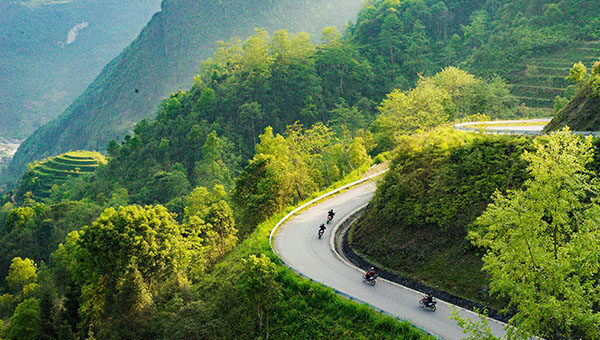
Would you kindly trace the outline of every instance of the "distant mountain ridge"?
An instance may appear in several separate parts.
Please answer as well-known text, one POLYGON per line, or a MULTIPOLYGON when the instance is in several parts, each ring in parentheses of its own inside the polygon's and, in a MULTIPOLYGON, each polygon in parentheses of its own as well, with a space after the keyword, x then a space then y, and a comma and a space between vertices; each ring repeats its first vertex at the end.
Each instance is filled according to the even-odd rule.
POLYGON ((116 0, 56 1, 41 0, 21 1, 5 1, 0 4, 0 86, 0 137, 23 139, 43 124, 56 117, 74 100, 97 75, 105 64, 114 57, 129 43, 133 40, 148 20, 159 8, 160 0, 136 0, 125 2, 116 0))
POLYGON ((255 27, 265 28, 271 31, 284 28, 292 32, 305 31, 314 35, 319 33, 324 26, 342 26, 357 14, 362 4, 360 0, 308 0, 258 1, 254 0, 234 1, 223 1, 163 0, 160 12, 156 13, 134 42, 106 66, 100 74, 85 91, 60 117, 39 129, 22 144, 9 169, 9 176, 15 177, 25 169, 25 165, 34 160, 77 149, 103 150, 110 139, 117 139, 128 133, 139 120, 153 116, 157 103, 171 92, 190 86, 193 76, 198 73, 200 62, 213 54, 218 40, 227 40, 234 36, 246 37, 253 33, 255 27))

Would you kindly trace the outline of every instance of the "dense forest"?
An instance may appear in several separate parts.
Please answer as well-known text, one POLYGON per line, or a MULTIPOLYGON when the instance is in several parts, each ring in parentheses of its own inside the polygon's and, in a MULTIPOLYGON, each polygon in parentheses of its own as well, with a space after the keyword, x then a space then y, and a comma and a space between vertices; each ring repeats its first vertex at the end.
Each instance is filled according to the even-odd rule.
MULTIPOLYGON (((552 108, 554 97, 562 94, 562 88, 566 88, 561 68, 556 63, 567 63, 567 68, 580 59, 600 53, 596 45, 580 45, 600 38, 596 23, 600 22, 598 2, 593 0, 566 1, 556 2, 541 0, 466 1, 444 0, 429 1, 397 0, 379 1, 372 0, 365 2, 354 23, 349 24, 346 39, 356 47, 360 56, 366 59, 375 78, 374 96, 379 99, 394 88, 405 90, 412 88, 420 75, 431 76, 445 66, 457 66, 485 79, 500 75, 513 85, 511 89, 525 106, 516 112, 520 115, 548 114, 547 110, 539 111, 538 107, 552 108), (538 60, 547 55, 551 55, 548 60, 538 60)), ((102 150, 110 139, 120 140, 141 118, 152 118, 157 102, 174 89, 188 85, 201 59, 209 56, 215 40, 228 40, 232 35, 249 36, 254 26, 264 27, 273 31, 282 28, 297 32, 302 30, 315 33, 336 17, 345 22, 356 14, 356 2, 350 0, 326 4, 316 1, 292 5, 288 2, 266 9, 251 2, 220 2, 216 7, 202 8, 184 1, 175 3, 165 1, 162 12, 153 19, 139 37, 123 54, 108 65, 100 76, 60 118, 44 126, 27 140, 15 156, 6 176, 14 184, 29 162, 75 149, 91 149, 102 150), (223 32, 205 29, 195 23, 209 22, 215 16, 225 15, 238 26, 223 27, 223 32), (256 21, 242 20, 238 12, 257 17, 256 21), (164 46, 164 55, 155 53, 157 46, 164 46), (157 31, 157 25, 163 27, 164 22, 167 31, 157 31), (290 20, 290 15, 304 20, 290 20), (237 11, 245 7, 249 11, 237 11)))
POLYGON ((271 250, 267 239, 271 228, 288 210, 328 189, 359 178, 372 164, 391 160, 390 170, 351 236, 355 248, 392 270, 493 307, 506 307, 525 336, 536 334, 550 339, 598 337, 599 297, 597 290, 600 212, 597 200, 598 142, 570 135, 568 130, 536 139, 472 135, 449 130, 451 122, 520 116, 521 106, 496 68, 487 38, 505 34, 505 44, 522 43, 514 53, 537 53, 577 39, 592 39, 593 29, 568 23, 547 31, 548 41, 536 35, 551 11, 588 15, 593 2, 548 4, 538 1, 490 2, 454 2, 378 1, 365 3, 355 22, 343 33, 330 26, 322 30, 319 44, 312 43, 310 34, 258 29, 246 39, 233 38, 220 42, 213 56, 203 61, 189 88, 175 92, 161 102, 153 119, 142 119, 124 139, 106 142, 107 162, 98 158, 90 172, 59 178, 42 175, 67 165, 81 167, 82 156, 64 155, 34 164, 13 191, 3 196, 0 212, 0 321, 0 339, 59 339, 308 338, 430 338, 415 328, 337 296, 330 290, 296 276, 271 250), (533 15, 515 22, 517 9, 533 15), (511 36, 500 28, 517 23, 511 36), (448 14, 448 23, 439 22, 440 12, 448 14), (409 234, 413 243, 400 241, 409 234))

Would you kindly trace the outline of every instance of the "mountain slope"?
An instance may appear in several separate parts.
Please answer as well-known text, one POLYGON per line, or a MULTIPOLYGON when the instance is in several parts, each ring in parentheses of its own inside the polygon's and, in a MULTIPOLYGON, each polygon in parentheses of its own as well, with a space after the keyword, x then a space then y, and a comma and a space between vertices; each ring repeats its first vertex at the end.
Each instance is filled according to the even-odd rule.
POLYGON ((544 129, 545 132, 556 131, 566 126, 575 131, 596 131, 600 130, 600 93, 599 89, 600 81, 598 76, 595 76, 582 86, 574 97, 554 118, 544 129))
POLYGON ((129 132, 137 121, 152 116, 159 100, 177 89, 189 87, 192 78, 197 73, 200 62, 214 52, 217 40, 227 40, 233 36, 247 37, 255 27, 264 27, 270 31, 285 28, 293 32, 301 30, 316 34, 325 26, 341 26, 355 15, 362 3, 357 0, 345 0, 327 1, 322 0, 282 1, 219 1, 165 0, 162 4, 162 10, 154 16, 138 37, 123 53, 108 64, 98 77, 74 103, 57 119, 40 128, 20 147, 9 169, 9 174, 13 179, 25 169, 25 165, 35 159, 39 159, 73 149, 90 149, 103 150, 110 139, 119 138, 129 132))
POLYGON ((97 75, 105 64, 132 41, 152 15, 159 10, 160 0, 137 0, 125 2, 114 0, 73 1, 3 1, 0 10, 0 90, 0 137, 21 139, 26 137, 43 124, 56 117, 74 100, 97 75))

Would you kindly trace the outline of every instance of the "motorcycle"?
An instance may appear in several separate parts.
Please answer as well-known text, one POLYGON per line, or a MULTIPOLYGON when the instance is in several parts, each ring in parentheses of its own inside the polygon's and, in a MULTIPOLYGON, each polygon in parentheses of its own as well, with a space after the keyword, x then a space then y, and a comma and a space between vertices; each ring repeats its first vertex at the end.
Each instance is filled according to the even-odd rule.
POLYGON ((376 284, 376 280, 377 276, 375 275, 374 275, 369 278, 367 278, 366 274, 363 274, 363 282, 370 284, 368 285, 374 286, 376 284))
POLYGON ((329 224, 333 219, 334 215, 328 215, 327 218, 327 224, 329 224))
POLYGON ((419 300, 419 305, 424 309, 430 310, 430 311, 434 312, 436 309, 436 303, 438 303, 434 300, 430 303, 429 304, 425 302, 425 297, 424 297, 419 300))
POLYGON ((325 231, 325 229, 319 229, 318 232, 318 238, 321 239, 325 231))

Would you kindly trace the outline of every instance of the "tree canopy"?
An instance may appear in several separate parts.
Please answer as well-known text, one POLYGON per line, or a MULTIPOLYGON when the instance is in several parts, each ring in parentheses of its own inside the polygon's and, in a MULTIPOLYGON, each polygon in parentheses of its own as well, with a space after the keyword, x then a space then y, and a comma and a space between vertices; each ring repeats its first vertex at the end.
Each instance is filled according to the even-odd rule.
POLYGON ((511 322, 521 329, 549 339, 572 338, 594 338, 600 336, 598 325, 600 321, 598 282, 600 263, 597 250, 600 246, 600 208, 598 199, 599 187, 596 178, 585 168, 593 156, 591 140, 572 135, 567 128, 547 137, 537 138, 534 142, 535 152, 526 152, 523 157, 529 164, 527 170, 531 177, 525 184, 523 189, 510 192, 506 194, 496 193, 492 202, 476 223, 478 227, 468 235, 473 243, 485 249, 483 269, 491 276, 491 291, 508 298, 517 312, 511 322))

